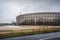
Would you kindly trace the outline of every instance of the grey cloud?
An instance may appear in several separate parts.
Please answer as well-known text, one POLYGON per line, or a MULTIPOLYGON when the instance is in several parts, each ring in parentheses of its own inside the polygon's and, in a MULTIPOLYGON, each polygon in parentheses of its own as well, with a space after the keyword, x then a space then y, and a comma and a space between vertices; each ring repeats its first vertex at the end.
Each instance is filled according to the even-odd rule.
POLYGON ((59 11, 60 13, 60 0, 8 0, 10 1, 6 0, 0 0, 0 15, 1 13, 0 18, 4 18, 0 20, 0 21, 4 22, 11 22, 13 19, 15 21, 16 20, 15 17, 20 14, 20 10, 22 13, 23 14, 29 12, 37 12, 37 11, 41 12, 44 11, 42 12, 47 11, 59 11), (9 17, 10 19, 11 20, 8 19, 9 17), (3 20, 4 21, 2 21, 2 20, 3 20), (8 21, 8 20, 9 20, 10 21, 8 21))

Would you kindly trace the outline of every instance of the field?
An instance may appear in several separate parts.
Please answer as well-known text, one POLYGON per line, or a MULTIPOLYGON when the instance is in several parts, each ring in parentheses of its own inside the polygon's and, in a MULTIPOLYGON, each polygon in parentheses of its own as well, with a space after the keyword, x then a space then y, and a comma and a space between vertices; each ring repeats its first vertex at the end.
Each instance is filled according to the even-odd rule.
POLYGON ((4 27, 0 27, 0 38, 10 37, 21 36, 29 35, 38 34, 44 33, 55 32, 60 32, 60 26, 35 26, 27 25, 29 26, 23 25, 25 26, 20 25, 22 26, 12 26, 4 27))

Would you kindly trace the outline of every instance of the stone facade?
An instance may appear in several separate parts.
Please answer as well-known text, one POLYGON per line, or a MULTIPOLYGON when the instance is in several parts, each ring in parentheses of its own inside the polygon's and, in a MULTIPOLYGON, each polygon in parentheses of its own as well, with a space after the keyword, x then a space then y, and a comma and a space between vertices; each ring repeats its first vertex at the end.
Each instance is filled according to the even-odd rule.
POLYGON ((60 18, 60 12, 40 12, 36 13, 30 13, 17 16, 16 19, 17 24, 26 24, 26 25, 28 24, 31 25, 29 24, 34 25, 42 25, 47 24, 45 25, 50 24, 59 24, 60 18))

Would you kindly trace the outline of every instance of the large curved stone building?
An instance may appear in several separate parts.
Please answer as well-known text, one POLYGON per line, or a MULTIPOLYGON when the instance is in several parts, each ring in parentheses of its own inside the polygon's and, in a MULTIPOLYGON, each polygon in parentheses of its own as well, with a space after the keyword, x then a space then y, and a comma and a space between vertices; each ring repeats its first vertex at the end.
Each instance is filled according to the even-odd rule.
POLYGON ((28 25, 56 25, 54 24, 59 25, 60 21, 59 23, 60 19, 60 12, 38 12, 36 13, 30 13, 17 16, 16 19, 17 24, 21 24, 28 25))

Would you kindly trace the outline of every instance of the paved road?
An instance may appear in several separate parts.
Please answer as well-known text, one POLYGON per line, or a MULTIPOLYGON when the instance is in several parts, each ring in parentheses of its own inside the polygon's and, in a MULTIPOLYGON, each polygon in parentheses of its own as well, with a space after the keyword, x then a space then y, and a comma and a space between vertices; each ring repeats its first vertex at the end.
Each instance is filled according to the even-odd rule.
POLYGON ((60 32, 55 32, 53 33, 48 33, 44 34, 32 35, 28 36, 16 37, 10 38, 0 39, 1 40, 47 40, 58 39, 60 40, 60 32))
POLYGON ((53 36, 45 38, 39 39, 40 40, 60 40, 60 35, 55 35, 57 36, 53 36))
POLYGON ((60 37, 55 37, 57 38, 46 39, 44 40, 60 40, 60 37))

